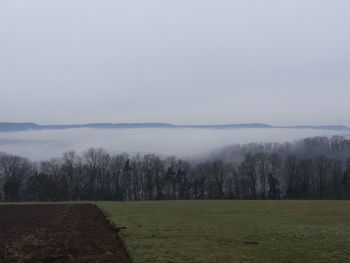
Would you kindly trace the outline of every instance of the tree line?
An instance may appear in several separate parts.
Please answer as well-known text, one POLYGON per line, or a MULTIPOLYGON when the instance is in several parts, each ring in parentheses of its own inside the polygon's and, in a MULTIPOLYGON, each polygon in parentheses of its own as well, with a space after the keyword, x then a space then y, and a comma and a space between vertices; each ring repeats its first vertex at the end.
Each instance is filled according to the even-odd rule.
POLYGON ((25 158, 4 153, 0 153, 0 201, 57 201, 80 200, 168 200, 191 199, 350 199, 350 140, 340 136, 331 137, 312 137, 293 143, 278 143, 234 145, 213 154, 205 160, 187 161, 173 156, 165 157, 155 154, 136 155, 120 154, 111 155, 103 149, 90 148, 82 154, 71 151, 64 153, 62 157, 38 162, 33 162, 25 158))

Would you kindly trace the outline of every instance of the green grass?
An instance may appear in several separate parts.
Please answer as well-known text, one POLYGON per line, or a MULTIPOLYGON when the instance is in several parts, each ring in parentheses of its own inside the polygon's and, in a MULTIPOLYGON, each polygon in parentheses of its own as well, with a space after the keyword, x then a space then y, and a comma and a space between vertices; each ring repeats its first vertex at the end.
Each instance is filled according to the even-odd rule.
POLYGON ((157 201, 152 202, 97 202, 98 206, 111 216, 111 220, 117 225, 128 227, 121 231, 121 236, 125 243, 134 263, 184 263, 188 262, 199 263, 215 263, 246 262, 261 263, 271 262, 282 263, 287 262, 296 263, 300 262, 313 263, 350 262, 350 202, 346 201, 157 201), (253 241, 259 244, 244 244, 253 241))

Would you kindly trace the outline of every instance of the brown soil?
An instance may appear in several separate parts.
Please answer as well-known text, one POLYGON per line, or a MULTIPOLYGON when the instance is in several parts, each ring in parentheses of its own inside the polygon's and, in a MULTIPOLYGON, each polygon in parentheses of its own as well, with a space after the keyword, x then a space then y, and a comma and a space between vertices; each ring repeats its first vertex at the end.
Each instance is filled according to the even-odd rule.
POLYGON ((85 262, 83 263, 98 262, 102 263, 107 262, 123 263, 130 262, 123 245, 116 232, 107 222, 103 213, 94 205, 86 204, 82 205, 0 205, 0 263, 16 262, 20 263, 45 262, 85 262))

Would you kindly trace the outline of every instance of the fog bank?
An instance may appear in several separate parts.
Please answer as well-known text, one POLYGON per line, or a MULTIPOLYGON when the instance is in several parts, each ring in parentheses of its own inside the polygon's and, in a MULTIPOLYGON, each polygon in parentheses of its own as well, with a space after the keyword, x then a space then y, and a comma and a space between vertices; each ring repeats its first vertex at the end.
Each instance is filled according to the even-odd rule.
POLYGON ((141 153, 155 153, 163 155, 176 155, 177 157, 191 159, 206 158, 213 151, 234 144, 242 144, 255 142, 259 143, 268 142, 279 142, 294 141, 303 138, 313 136, 325 136, 340 135, 349 136, 349 132, 303 129, 229 129, 225 130, 209 129, 160 129, 156 128, 134 129, 117 129, 109 130, 84 128, 82 129, 52 130, 0 133, 0 151, 26 157, 33 161, 57 157, 63 153, 70 150, 74 150, 80 153, 91 147, 101 147, 112 153, 120 153, 124 152, 132 154, 141 153))

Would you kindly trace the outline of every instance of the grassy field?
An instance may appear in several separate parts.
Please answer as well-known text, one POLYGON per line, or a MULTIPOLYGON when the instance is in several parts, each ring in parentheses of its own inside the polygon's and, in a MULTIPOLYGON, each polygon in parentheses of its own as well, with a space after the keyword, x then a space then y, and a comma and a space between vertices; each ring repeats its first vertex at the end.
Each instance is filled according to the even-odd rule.
POLYGON ((197 263, 264 262, 287 262, 296 263, 301 262, 311 263, 350 262, 350 202, 346 201, 159 201, 152 202, 97 202, 98 206, 111 216, 112 221, 118 225, 128 227, 120 232, 134 263, 181 263, 190 262, 197 263))

